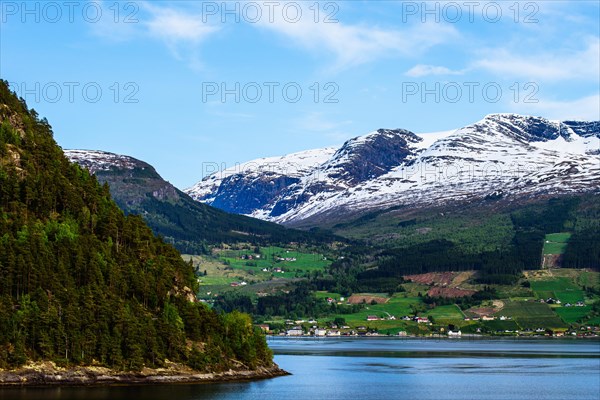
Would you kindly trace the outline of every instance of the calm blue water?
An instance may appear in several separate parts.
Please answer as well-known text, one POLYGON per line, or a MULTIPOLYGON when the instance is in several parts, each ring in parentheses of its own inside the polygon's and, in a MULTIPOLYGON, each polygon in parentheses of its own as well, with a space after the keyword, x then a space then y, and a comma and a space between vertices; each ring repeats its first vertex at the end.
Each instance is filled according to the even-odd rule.
POLYGON ((323 339, 292 339, 279 338, 268 340, 276 355, 276 363, 294 375, 264 381, 217 384, 94 388, 56 388, 0 389, 0 399, 62 399, 110 400, 129 399, 162 399, 185 400, 216 399, 345 399, 417 399, 422 400, 467 399, 486 400, 519 399, 600 400, 600 341, 576 340, 465 340, 424 340, 391 338, 323 339))

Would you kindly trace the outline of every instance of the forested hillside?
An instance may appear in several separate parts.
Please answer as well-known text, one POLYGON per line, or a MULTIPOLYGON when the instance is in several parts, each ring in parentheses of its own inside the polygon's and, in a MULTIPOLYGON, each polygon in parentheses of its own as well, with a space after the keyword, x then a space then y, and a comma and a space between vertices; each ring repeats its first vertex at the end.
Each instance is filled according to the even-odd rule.
POLYGON ((280 225, 241 215, 230 214, 219 209, 197 202, 162 178, 152 166, 147 163, 132 157, 99 151, 75 150, 64 151, 68 158, 93 173, 100 182, 106 182, 115 201, 126 214, 139 214, 152 230, 177 248, 180 252, 188 254, 207 254, 209 246, 244 242, 250 242, 256 245, 279 244, 286 244, 290 242, 311 243, 331 242, 335 237, 326 231, 316 230, 309 232, 286 228, 280 225))
POLYGON ((500 209, 487 205, 462 210, 449 208, 437 213, 404 215, 402 210, 391 210, 371 214, 354 221, 334 227, 336 233, 354 239, 361 240, 363 244, 347 248, 346 258, 333 264, 331 270, 337 274, 333 285, 344 284, 353 291, 393 291, 402 281, 402 276, 432 272, 478 270, 478 282, 484 284, 515 284, 523 271, 539 269, 542 265, 542 251, 545 235, 557 232, 571 232, 561 264, 569 268, 598 268, 600 264, 600 198, 596 195, 581 195, 543 199, 528 205, 517 205, 500 209))
POLYGON ((198 370, 224 370, 234 366, 252 368, 272 365, 271 354, 262 335, 255 331, 248 316, 238 313, 219 315, 194 300, 197 285, 191 265, 182 261, 179 253, 170 245, 155 237, 139 216, 126 216, 111 199, 107 185, 101 186, 94 177, 77 165, 70 163, 54 140, 50 125, 9 90, 6 82, 0 80, 0 368, 16 367, 30 360, 51 360, 63 365, 102 365, 125 370, 162 366, 165 360, 184 363, 198 370))

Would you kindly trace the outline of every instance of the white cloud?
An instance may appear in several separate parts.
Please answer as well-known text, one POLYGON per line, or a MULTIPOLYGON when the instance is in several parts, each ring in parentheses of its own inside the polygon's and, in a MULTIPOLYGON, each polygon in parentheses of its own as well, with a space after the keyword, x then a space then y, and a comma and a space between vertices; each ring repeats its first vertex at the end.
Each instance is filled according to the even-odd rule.
MULTIPOLYGON (((117 42, 132 40, 137 40, 148 37, 162 42, 176 59, 186 62, 193 69, 202 70, 203 66, 199 54, 200 43, 220 30, 221 26, 204 22, 201 15, 195 7, 183 7, 159 6, 148 1, 135 2, 137 8, 135 14, 129 17, 135 19, 130 22, 125 22, 125 16, 121 16, 121 20, 116 22, 111 18, 103 18, 96 24, 91 24, 93 33, 105 39, 117 42)), ((105 13, 109 16, 114 5, 109 2, 101 2, 105 13)))
POLYGON ((460 75, 464 74, 465 70, 452 70, 446 67, 442 66, 438 66, 421 64, 417 64, 412 68, 405 73, 406 76, 418 78, 419 77, 434 75, 460 75))
POLYGON ((561 120, 583 120, 600 121, 600 95, 597 94, 569 101, 564 101, 544 99, 540 99, 538 103, 522 104, 511 104, 512 111, 516 112, 542 116, 550 119, 561 120))
POLYGON ((484 56, 472 64, 473 68, 480 68, 503 77, 514 77, 534 80, 557 81, 568 79, 588 80, 595 83, 599 80, 600 62, 600 38, 596 37, 587 40, 586 47, 578 51, 553 50, 547 52, 524 55, 513 54, 508 49, 499 49, 487 50, 484 56))
POLYGON ((419 23, 401 30, 355 24, 314 22, 309 18, 304 18, 295 23, 291 23, 281 18, 275 18, 273 22, 265 20, 256 25, 283 35, 302 47, 315 52, 327 52, 334 56, 334 69, 342 69, 370 62, 383 57, 398 56, 413 57, 423 53, 433 46, 453 40, 459 36, 458 32, 454 27, 447 24, 427 23, 419 23))
POLYGON ((145 8, 150 12, 150 19, 145 24, 150 34, 171 43, 182 41, 197 43, 220 29, 216 26, 211 25, 202 22, 202 16, 187 13, 182 11, 164 7, 158 7, 147 4, 145 8))

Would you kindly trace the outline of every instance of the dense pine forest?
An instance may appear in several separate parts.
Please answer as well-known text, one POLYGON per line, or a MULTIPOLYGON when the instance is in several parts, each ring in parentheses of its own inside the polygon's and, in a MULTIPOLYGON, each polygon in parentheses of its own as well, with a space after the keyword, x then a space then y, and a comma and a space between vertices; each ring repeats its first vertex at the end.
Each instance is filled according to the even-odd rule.
POLYGON ((224 370, 241 363, 248 368, 272 365, 272 356, 262 335, 255 330, 248 316, 240 313, 218 314, 194 300, 197 285, 192 266, 182 260, 178 252, 153 234, 140 217, 124 214, 111 199, 108 186, 99 184, 95 177, 66 159, 54 140, 51 125, 10 91, 5 80, 0 82, 0 368, 16 367, 30 360, 51 360, 63 365, 102 365, 121 370, 138 370, 144 366, 159 367, 167 360, 184 363, 196 369, 206 371, 224 370))

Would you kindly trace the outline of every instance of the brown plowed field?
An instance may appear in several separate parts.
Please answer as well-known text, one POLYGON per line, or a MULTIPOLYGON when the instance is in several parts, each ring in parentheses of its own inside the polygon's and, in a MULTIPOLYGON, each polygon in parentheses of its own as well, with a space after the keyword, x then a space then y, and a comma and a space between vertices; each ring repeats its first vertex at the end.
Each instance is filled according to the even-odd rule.
POLYGON ((427 292, 430 297, 439 297, 454 298, 470 296, 477 292, 472 290, 468 290, 455 288, 434 286, 427 292))
POLYGON ((379 297, 380 296, 360 295, 351 295, 348 299, 348 303, 353 304, 360 304, 364 302, 368 304, 370 304, 373 300, 379 304, 385 303, 389 301, 389 298, 379 297))

